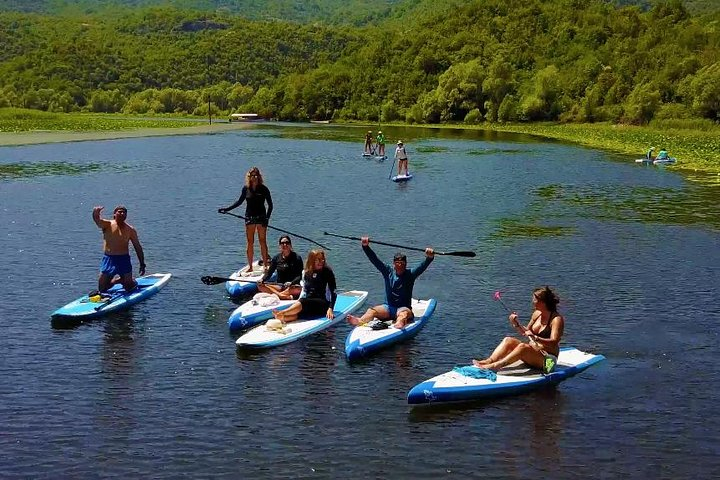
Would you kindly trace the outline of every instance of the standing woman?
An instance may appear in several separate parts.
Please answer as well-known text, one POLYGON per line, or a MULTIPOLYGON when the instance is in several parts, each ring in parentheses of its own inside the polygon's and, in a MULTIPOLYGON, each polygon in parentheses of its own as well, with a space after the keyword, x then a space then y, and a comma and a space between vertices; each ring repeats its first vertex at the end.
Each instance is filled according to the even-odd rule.
POLYGON ((331 268, 326 265, 325 252, 321 249, 314 249, 309 252, 303 274, 303 289, 299 300, 283 311, 273 310, 275 318, 284 322, 298 320, 300 313, 305 318, 315 318, 324 314, 331 321, 334 317, 334 307, 337 297, 335 276, 331 268))
POLYGON ((225 213, 234 209, 246 201, 245 220, 245 227, 247 244, 246 251, 248 264, 247 271, 251 271, 254 258, 254 237, 257 230, 264 267, 266 270, 270 262, 266 238, 267 228, 273 208, 272 198, 269 189, 264 185, 262 175, 258 167, 252 167, 246 174, 245 182, 238 200, 229 207, 217 209, 219 213, 225 213), (267 211, 264 207, 267 202, 267 211))

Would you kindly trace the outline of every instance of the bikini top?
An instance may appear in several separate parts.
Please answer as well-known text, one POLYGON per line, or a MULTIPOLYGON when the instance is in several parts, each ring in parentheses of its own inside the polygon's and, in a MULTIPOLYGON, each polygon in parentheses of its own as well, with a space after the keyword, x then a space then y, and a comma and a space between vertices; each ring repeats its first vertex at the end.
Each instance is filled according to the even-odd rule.
MULTIPOLYGON (((552 332, 552 320, 559 314, 554 311, 550 313, 549 320, 547 324, 540 332, 536 334, 538 338, 539 337, 545 339, 550 339, 552 332)), ((538 320, 542 317, 540 316, 535 320, 538 320)))

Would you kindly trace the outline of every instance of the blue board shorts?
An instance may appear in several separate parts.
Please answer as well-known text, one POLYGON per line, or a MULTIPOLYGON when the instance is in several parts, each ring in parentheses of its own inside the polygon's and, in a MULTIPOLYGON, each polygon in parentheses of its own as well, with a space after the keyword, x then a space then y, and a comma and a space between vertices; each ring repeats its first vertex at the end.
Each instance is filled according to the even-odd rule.
POLYGON ((394 307, 387 304, 383 304, 383 306, 388 312, 391 317, 391 318, 396 319, 397 317, 398 312, 399 312, 403 310, 408 310, 412 315, 412 311, 410 308, 406 307, 394 307))
POLYGON ((121 276, 132 273, 132 266, 130 256, 129 254, 117 255, 112 255, 104 254, 100 267, 100 272, 111 277, 117 275, 121 276))

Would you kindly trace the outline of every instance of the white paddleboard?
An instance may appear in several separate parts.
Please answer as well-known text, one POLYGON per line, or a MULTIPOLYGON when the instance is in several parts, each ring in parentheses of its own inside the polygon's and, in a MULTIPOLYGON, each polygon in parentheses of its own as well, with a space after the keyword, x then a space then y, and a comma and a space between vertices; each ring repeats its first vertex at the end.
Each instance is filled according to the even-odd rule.
POLYGON ((345 352, 347 360, 352 361, 366 357, 377 351, 415 336, 425 325, 434 312, 436 305, 436 299, 422 300, 412 299, 412 308, 415 320, 400 330, 392 326, 382 329, 374 329, 367 325, 355 327, 348 336, 345 343, 345 352))
POLYGON ((236 346, 249 349, 262 349, 271 348, 292 342, 330 327, 345 319, 348 313, 351 313, 361 306, 367 297, 368 291, 348 291, 338 294, 334 309, 335 317, 331 320, 324 316, 311 319, 288 322, 282 331, 269 329, 265 324, 258 325, 237 339, 236 346))
POLYGON ((244 303, 235 309, 230 316, 227 323, 230 330, 234 330, 247 329, 273 317, 272 312, 273 309, 282 310, 288 308, 295 300, 280 300, 276 294, 256 293, 252 300, 244 303))
POLYGON ((557 363, 554 371, 548 374, 544 374, 540 371, 518 362, 498 371, 495 382, 485 378, 475 378, 463 375, 452 370, 422 382, 411 389, 408 394, 408 404, 421 404, 470 401, 485 398, 519 394, 534 390, 549 385, 556 384, 583 371, 598 362, 602 361, 605 357, 584 352, 574 348, 567 347, 561 349, 557 363))

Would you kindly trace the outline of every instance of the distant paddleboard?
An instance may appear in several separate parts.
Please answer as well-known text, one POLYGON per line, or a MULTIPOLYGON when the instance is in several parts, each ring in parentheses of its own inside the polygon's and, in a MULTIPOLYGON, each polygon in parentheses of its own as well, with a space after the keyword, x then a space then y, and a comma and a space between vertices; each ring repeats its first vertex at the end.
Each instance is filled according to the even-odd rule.
POLYGON ((394 182, 405 182, 411 180, 413 177, 412 173, 409 173, 405 175, 397 175, 392 177, 391 180, 394 182))

